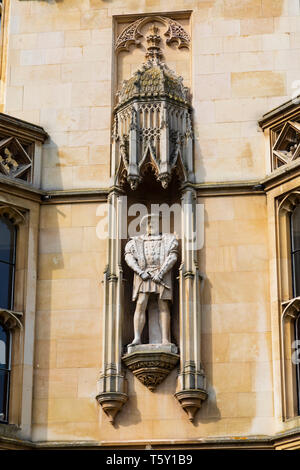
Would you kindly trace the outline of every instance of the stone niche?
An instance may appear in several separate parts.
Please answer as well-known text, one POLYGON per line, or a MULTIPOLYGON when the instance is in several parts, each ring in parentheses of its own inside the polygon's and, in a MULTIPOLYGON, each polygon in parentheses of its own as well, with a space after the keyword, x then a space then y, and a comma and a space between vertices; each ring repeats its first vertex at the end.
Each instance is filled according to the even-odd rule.
POLYGON ((112 189, 109 195, 109 251, 104 280, 104 342, 103 367, 98 384, 97 398, 112 423, 128 397, 125 376, 126 368, 151 391, 155 390, 175 366, 180 364, 175 396, 192 421, 207 396, 200 354, 201 319, 200 314, 200 278, 197 262, 196 225, 196 194, 193 187, 194 179, 193 126, 190 86, 190 25, 188 16, 159 16, 151 15, 117 21, 115 42, 117 91, 113 118, 111 164, 112 189), (166 232, 158 213, 153 213, 153 204, 178 205, 179 213, 166 232), (147 214, 140 221, 141 232, 128 240, 128 232, 136 204, 143 204, 147 214), (179 219, 180 229, 176 236, 174 228, 179 219))
POLYGON ((163 55, 164 61, 177 75, 182 77, 185 86, 191 88, 191 39, 190 35, 191 29, 191 19, 189 13, 175 13, 172 15, 155 15, 131 17, 116 17, 114 36, 115 60, 114 66, 115 72, 115 93, 120 90, 124 81, 130 79, 144 61, 147 48, 147 41, 146 37, 151 23, 159 26, 159 33, 162 39, 160 43, 160 48, 163 55))

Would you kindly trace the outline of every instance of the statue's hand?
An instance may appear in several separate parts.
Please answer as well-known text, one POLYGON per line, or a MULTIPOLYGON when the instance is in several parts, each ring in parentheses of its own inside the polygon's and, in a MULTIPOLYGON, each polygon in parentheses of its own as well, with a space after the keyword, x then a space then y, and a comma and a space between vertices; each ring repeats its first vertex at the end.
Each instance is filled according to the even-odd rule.
POLYGON ((152 280, 156 283, 160 284, 162 280, 162 278, 159 274, 155 274, 152 276, 152 280))
POLYGON ((145 281, 148 280, 150 277, 149 273, 145 271, 141 273, 140 276, 144 282, 145 281))

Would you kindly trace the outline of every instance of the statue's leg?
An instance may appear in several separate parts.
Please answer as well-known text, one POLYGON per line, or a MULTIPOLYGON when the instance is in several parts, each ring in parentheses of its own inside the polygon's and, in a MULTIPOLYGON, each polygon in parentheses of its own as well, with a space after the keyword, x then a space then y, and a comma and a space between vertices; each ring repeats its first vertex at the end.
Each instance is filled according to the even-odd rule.
POLYGON ((167 300, 158 299, 159 315, 159 319, 162 337, 162 344, 166 344, 170 343, 171 339, 170 328, 170 312, 169 305, 167 300))
POLYGON ((132 343, 131 342, 132 345, 141 344, 141 336, 145 323, 146 318, 146 314, 145 314, 148 301, 149 295, 148 293, 140 293, 138 296, 137 302, 136 303, 136 307, 134 315, 134 339, 132 343))

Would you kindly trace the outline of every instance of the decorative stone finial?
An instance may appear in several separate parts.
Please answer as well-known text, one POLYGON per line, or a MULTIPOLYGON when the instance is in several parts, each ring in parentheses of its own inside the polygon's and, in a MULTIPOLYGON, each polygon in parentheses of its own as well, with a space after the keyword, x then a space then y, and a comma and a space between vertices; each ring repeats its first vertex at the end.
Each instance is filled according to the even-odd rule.
POLYGON ((148 45, 147 47, 146 58, 156 64, 160 63, 161 60, 163 56, 159 45, 161 41, 161 38, 159 34, 159 28, 154 24, 153 23, 149 29, 150 34, 148 34, 146 38, 148 45))

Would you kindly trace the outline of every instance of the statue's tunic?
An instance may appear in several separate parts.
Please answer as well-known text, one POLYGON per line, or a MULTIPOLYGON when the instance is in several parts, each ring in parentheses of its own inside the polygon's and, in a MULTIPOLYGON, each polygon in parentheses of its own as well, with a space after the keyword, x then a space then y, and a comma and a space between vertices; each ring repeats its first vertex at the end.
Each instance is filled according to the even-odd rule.
POLYGON ((172 284, 171 269, 174 265, 177 259, 178 253, 178 242, 174 234, 164 234, 162 235, 143 235, 138 237, 134 237, 130 239, 125 248, 125 259, 127 263, 134 271, 133 294, 132 299, 136 300, 140 292, 147 293, 157 293, 162 300, 172 300, 172 284), (139 274, 145 271, 154 274, 158 274, 162 277, 164 286, 155 282, 151 279, 143 281, 139 274))

